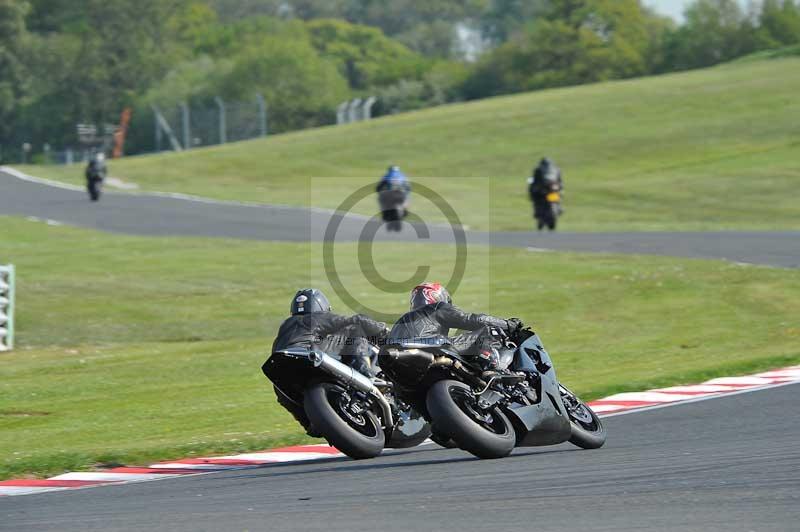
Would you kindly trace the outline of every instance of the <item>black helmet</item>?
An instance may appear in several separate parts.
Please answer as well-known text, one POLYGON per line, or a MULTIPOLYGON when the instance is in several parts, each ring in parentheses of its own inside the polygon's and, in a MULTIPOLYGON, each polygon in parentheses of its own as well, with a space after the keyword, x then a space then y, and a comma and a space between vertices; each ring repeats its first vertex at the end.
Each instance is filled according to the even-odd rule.
POLYGON ((297 315, 331 311, 331 306, 326 296, 319 289, 302 289, 296 293, 291 303, 290 311, 292 315, 297 315))
POLYGON ((412 311, 418 309, 427 305, 439 302, 452 303, 452 299, 448 291, 439 283, 424 283, 414 288, 411 292, 410 301, 410 308, 412 311))

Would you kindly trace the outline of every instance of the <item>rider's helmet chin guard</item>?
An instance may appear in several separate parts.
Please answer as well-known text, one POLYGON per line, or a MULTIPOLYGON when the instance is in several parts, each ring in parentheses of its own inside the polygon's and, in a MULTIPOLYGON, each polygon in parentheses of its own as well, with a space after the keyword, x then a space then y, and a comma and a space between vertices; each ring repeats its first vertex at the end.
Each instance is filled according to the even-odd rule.
POLYGON ((317 289, 310 288, 299 290, 292 300, 290 308, 291 315, 302 315, 323 312, 330 312, 332 308, 328 299, 321 291, 317 289))
POLYGON ((442 302, 450 304, 452 299, 448 291, 439 283, 424 283, 417 286, 411 291, 410 300, 410 309, 414 311, 427 305, 442 302))

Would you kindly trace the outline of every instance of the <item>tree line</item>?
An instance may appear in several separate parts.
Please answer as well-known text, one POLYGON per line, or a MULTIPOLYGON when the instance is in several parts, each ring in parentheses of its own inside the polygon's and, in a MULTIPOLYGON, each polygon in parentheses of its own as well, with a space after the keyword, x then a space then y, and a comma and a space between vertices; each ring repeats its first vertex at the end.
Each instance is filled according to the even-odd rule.
POLYGON ((29 141, 38 152, 45 142, 60 148, 76 144, 76 122, 116 122, 123 107, 133 107, 132 137, 126 151, 132 153, 153 150, 151 105, 174 106, 183 101, 211 105, 215 96, 242 101, 263 93, 270 109, 270 130, 283 131, 332 123, 338 103, 356 96, 377 95, 379 115, 451 102, 531 90, 705 67, 758 51, 800 46, 800 0, 764 0, 745 9, 737 0, 696 0, 689 5, 681 25, 649 8, 639 0, 0 0, 0 161, 17 159, 20 144, 29 141))

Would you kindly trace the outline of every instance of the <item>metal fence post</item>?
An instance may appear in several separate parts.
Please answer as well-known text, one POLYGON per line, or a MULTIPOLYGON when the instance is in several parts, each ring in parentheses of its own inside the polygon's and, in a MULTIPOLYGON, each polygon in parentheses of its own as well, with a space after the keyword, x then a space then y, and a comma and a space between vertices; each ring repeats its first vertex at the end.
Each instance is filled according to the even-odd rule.
POLYGON ((13 265, 0 266, 0 351, 9 351, 13 349, 14 345, 14 313, 15 291, 15 270, 13 265))
POLYGON ((338 106, 336 111, 337 115, 337 125, 341 125, 347 123, 348 119, 347 112, 350 104, 350 100, 343 102, 338 106))
POLYGON ((190 112, 188 104, 184 101, 180 106, 182 117, 183 138, 184 144, 183 148, 188 151, 191 147, 191 142, 190 119, 190 112))
POLYGON ((155 130, 155 146, 156 152, 162 152, 162 134, 163 134, 160 122, 160 118, 159 113, 153 105, 154 120, 155 130))
POLYGON ((268 132, 267 123, 267 114, 266 103, 263 95, 259 93, 256 97, 258 108, 259 121, 260 133, 261 136, 267 136, 268 132))
POLYGON ((157 126, 162 132, 166 134, 174 151, 179 152, 182 150, 181 146, 176 137, 172 129, 157 106, 153 105, 151 107, 155 115, 157 126))
POLYGON ((219 97, 215 97, 214 99, 219 109, 219 130, 220 144, 225 144, 227 141, 227 121, 225 104, 223 100, 219 97))
POLYGON ((374 96, 370 96, 365 102, 362 108, 362 120, 372 120, 372 109, 376 102, 377 102, 377 98, 374 96))
POLYGON ((348 110, 348 122, 356 122, 358 119, 358 112, 362 101, 359 97, 350 102, 348 110))

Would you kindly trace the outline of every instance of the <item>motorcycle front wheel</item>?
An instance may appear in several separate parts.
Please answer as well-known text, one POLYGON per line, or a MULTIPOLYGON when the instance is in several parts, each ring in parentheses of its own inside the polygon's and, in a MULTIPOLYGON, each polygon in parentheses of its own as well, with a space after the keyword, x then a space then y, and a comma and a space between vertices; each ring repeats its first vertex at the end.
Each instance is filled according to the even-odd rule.
POLYGON ((603 446, 607 438, 607 433, 601 421, 593 410, 572 392, 562 385, 559 385, 562 401, 567 411, 571 425, 571 436, 569 440, 572 444, 585 449, 596 449, 603 446))
POLYGON ((87 190, 89 194, 91 201, 95 202, 99 200, 101 193, 101 189, 99 184, 95 182, 91 182, 91 183, 87 185, 87 190))
POLYGON ((377 416, 363 404, 353 398, 342 386, 331 383, 321 383, 313 386, 305 391, 304 407, 306 414, 314 428, 321 433, 330 444, 348 456, 355 459, 367 459, 380 455, 385 445, 385 434, 377 416))
POLYGON ((479 408, 477 398, 469 386, 461 382, 453 380, 443 380, 434 384, 428 392, 426 400, 427 407, 433 422, 433 430, 437 435, 450 437, 461 448, 480 458, 492 459, 508 456, 514 449, 516 442, 516 434, 510 421, 500 409, 496 407, 486 410, 479 408))

